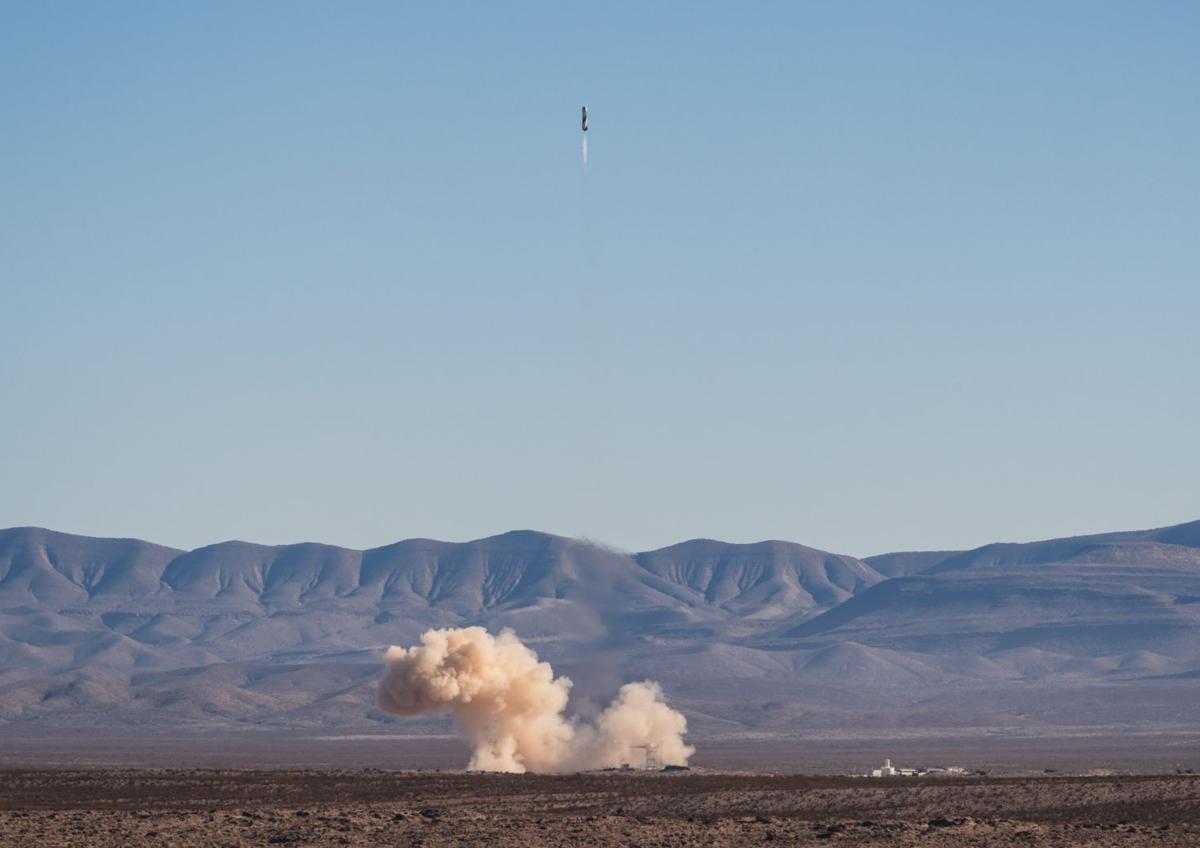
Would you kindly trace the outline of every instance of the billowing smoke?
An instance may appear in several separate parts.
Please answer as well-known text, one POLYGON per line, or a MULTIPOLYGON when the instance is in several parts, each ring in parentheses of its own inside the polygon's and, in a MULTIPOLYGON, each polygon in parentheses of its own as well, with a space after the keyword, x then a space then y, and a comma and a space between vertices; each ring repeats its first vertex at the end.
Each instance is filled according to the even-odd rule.
POLYGON ((397 715, 416 715, 445 710, 453 713, 475 747, 469 769, 510 772, 564 772, 641 763, 648 745, 663 765, 684 765, 695 749, 685 744, 686 718, 666 704, 660 686, 649 681, 623 685, 613 703, 589 721, 564 717, 571 681, 565 677, 556 678, 549 663, 543 662, 509 629, 494 637, 480 626, 426 631, 421 637, 422 644, 408 649, 394 646, 388 650, 378 697, 381 708, 397 715))

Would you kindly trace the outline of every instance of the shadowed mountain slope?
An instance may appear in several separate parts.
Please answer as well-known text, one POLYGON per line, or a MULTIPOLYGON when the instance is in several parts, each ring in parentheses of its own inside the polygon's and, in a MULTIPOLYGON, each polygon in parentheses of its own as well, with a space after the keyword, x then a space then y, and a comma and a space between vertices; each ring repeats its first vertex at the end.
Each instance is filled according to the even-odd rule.
POLYGON ((527 639, 550 639, 549 653, 570 642, 611 645, 637 642, 661 627, 717 627, 740 617, 775 617, 823 610, 882 578, 857 560, 788 544, 739 545, 703 544, 721 577, 700 582, 696 567, 671 567, 675 550, 632 556, 572 539, 526 530, 463 543, 413 539, 365 551, 312 543, 276 546, 229 541, 184 552, 132 540, 91 539, 27 527, 0 531, 0 657, 14 666, 61 670, 101 662, 124 668, 171 668, 194 662, 314 658, 331 651, 362 651, 416 638, 427 627, 478 623, 492 628, 513 627, 527 639))
POLYGON ((1148 530, 1097 534, 1026 543, 998 543, 988 545, 947 558, 929 568, 926 572, 938 574, 972 568, 1059 562, 1078 557, 1088 551, 1096 552, 1099 561, 1108 561, 1102 549, 1116 550, 1125 545, 1169 545, 1200 550, 1200 520, 1184 524, 1148 530))
POLYGON ((864 558, 865 562, 883 576, 888 578, 922 573, 952 557, 962 553, 958 551, 919 551, 917 552, 899 552, 877 555, 864 558))
POLYGON ((118 600, 145 595, 158 589, 163 570, 181 551, 133 539, 102 539, 65 534, 39 528, 24 527, 0 530, 0 607, 12 605, 35 605, 50 608, 107 597, 118 600))
POLYGON ((805 640, 820 636, 943 655, 962 654, 989 656, 994 652, 1027 648, 1081 657, 1119 657, 1140 651, 1189 663, 1200 660, 1200 547, 1162 541, 1197 542, 1196 523, 1158 530, 1107 534, 1023 544, 990 545, 950 557, 914 575, 898 577, 864 591, 835 608, 784 631, 784 638, 805 640))
POLYGON ((648 571, 674 584, 687 587, 706 602, 741 616, 763 618, 782 616, 796 611, 831 607, 885 578, 865 563, 852 557, 836 555, 788 542, 770 541, 753 544, 730 544, 711 540, 697 539, 651 552, 638 554, 635 560, 648 571))
POLYGON ((94 539, 27 527, 0 531, 0 721, 111 725, 246 724, 279 727, 370 727, 393 721, 373 707, 373 688, 384 646, 413 643, 426 628, 472 625, 512 629, 574 680, 580 697, 606 699, 623 680, 660 679, 702 733, 788 733, 834 726, 915 728, 922 723, 1034 729, 1040 721, 1062 722, 1077 712, 1067 706, 1080 686, 1090 687, 1088 722, 1178 722, 1200 698, 1200 521, 1174 527, 1014 544, 995 544, 964 552, 898 552, 861 560, 782 541, 736 544, 700 539, 634 555, 532 530, 458 543, 415 538, 364 551, 314 543, 274 546, 228 541, 185 552, 131 539, 94 539))

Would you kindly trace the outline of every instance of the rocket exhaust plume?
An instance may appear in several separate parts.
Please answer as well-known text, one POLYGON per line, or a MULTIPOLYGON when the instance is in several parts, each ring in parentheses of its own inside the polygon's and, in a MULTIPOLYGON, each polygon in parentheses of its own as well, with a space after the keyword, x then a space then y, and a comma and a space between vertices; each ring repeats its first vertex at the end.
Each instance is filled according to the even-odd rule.
POLYGON ((582 136, 582 161, 585 168, 588 164, 588 140, 586 134, 582 136))
POLYGON ((380 708, 397 715, 418 715, 447 710, 454 715, 474 747, 469 769, 508 772, 566 772, 617 766, 624 762, 639 762, 632 748, 649 746, 662 764, 684 765, 695 749, 683 742, 687 719, 666 704, 659 684, 647 681, 623 685, 613 703, 589 721, 564 717, 571 680, 555 676, 549 663, 543 662, 509 629, 494 637, 482 627, 429 630, 422 635, 421 644, 408 649, 394 646, 387 651, 378 697, 380 708))

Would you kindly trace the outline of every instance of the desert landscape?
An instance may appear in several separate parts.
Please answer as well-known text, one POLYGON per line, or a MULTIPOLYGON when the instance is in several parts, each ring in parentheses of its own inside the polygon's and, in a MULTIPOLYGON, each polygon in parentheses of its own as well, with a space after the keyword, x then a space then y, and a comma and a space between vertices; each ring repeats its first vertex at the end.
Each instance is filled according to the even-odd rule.
POLYGON ((978 846, 1192 846, 1200 842, 1200 776, 946 778, 929 780, 814 777, 731 773, 508 775, 362 770, 57 770, 0 771, 0 844, 52 846, 203 845, 302 845, 547 846, 869 845, 978 846))
POLYGON ((916 844, 929 845, 1193 845, 1200 842, 1199 587, 1200 521, 1171 527, 948 552, 908 552, 858 559, 780 541, 745 546, 700 540, 633 555, 578 540, 525 531, 459 544, 414 539, 365 552, 311 544, 276 546, 222 543, 186 553, 135 540, 95 539, 24 527, 0 532, 0 842, 6 845, 566 845, 916 844), (865 776, 887 757, 913 769, 961 769, 964 774, 875 779, 865 776), (668 773, 640 770, 650 742, 663 765, 689 768, 668 773), (471 766, 530 774, 503 775, 463 771, 471 766), (596 771, 628 762, 635 771, 596 771))
POLYGON ((1200 250, 1199 3, 883 3, 0 2, 0 827, 0 848, 425 846, 429 848, 699 848, 747 845, 1104 848, 1200 848, 1200 250))
POLYGON ((508 627, 571 682, 572 709, 597 711, 628 681, 656 680, 672 706, 685 713, 691 740, 1001 737, 1118 738, 1133 733, 1196 739, 1200 726, 1200 520, 1174 526, 951 551, 914 551, 859 558, 784 541, 738 544, 700 539, 649 552, 629 553, 547 533, 517 531, 464 543, 411 539, 364 551, 313 543, 273 546, 228 541, 185 552, 134 539, 101 539, 26 527, 0 530, 0 719, 12 734, 55 737, 68 730, 168 737, 183 732, 279 729, 316 736, 390 732, 445 736, 456 731, 447 714, 395 717, 377 707, 376 691, 388 645, 413 646, 427 629, 480 625, 495 635, 508 627))

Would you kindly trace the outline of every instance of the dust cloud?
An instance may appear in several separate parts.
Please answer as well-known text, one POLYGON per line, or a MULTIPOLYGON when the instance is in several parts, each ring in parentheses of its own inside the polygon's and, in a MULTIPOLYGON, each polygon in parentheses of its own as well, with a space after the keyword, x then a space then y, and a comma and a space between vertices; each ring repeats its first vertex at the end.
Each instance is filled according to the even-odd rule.
POLYGON ((387 652, 378 697, 380 707, 389 713, 412 716, 448 710, 454 715, 474 747, 469 769, 505 772, 570 772, 617 766, 627 762, 640 766, 646 757, 665 765, 684 765, 695 750, 684 742, 686 718, 666 704, 660 685, 649 680, 623 685, 612 703, 590 720, 565 717, 571 681, 559 676, 510 630, 494 636, 481 627, 429 630, 422 635, 421 644, 407 649, 393 645, 387 652))

